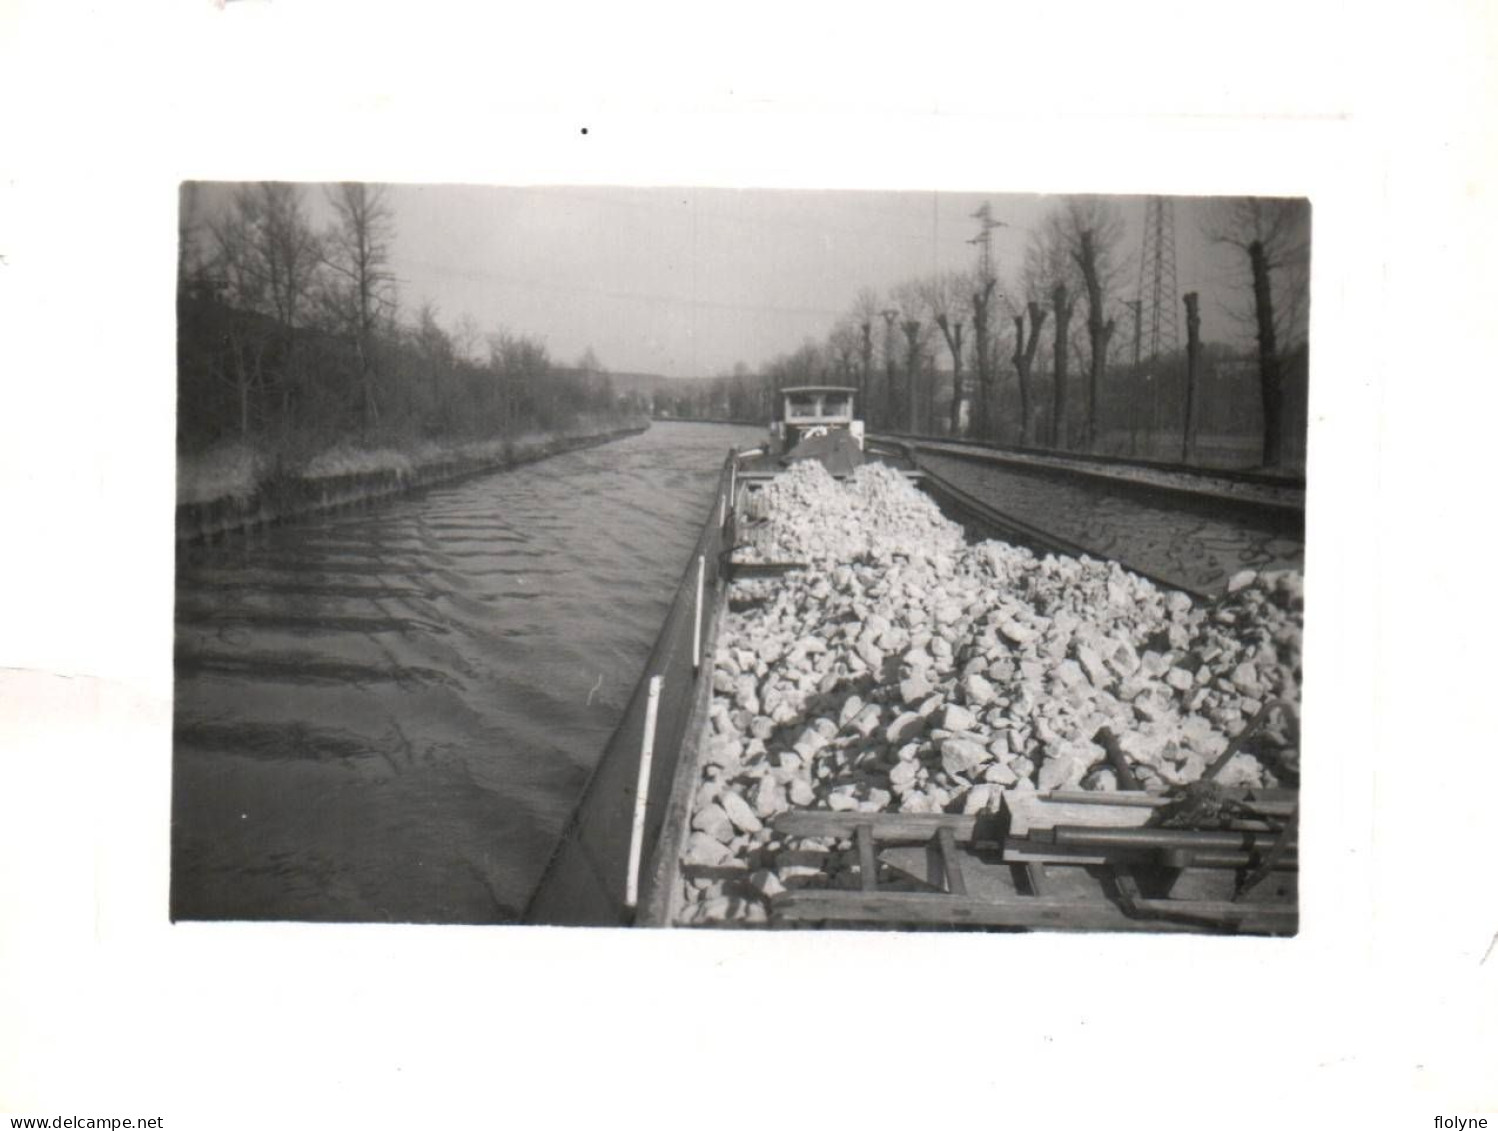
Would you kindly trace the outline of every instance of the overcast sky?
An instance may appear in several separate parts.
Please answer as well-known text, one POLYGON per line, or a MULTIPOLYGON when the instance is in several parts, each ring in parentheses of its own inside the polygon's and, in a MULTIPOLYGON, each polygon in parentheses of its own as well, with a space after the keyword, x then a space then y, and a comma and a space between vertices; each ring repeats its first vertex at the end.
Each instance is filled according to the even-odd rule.
MULTIPOLYGON (((753 368, 809 338, 822 339, 864 286, 880 291, 914 278, 975 265, 975 211, 986 199, 1006 227, 995 230, 993 246, 1002 288, 1016 288, 1028 232, 1060 198, 990 194, 740 190, 682 188, 399 186, 388 186, 396 230, 393 262, 406 318, 430 300, 449 329, 465 313, 484 331, 502 329, 539 335, 557 360, 570 364, 590 345, 608 369, 690 376, 726 372, 739 360, 753 368)), ((1238 331, 1221 308, 1233 299, 1228 275, 1238 265, 1200 237, 1200 200, 1176 200, 1178 291, 1201 290, 1204 339, 1231 340, 1238 331)), ((1130 268, 1120 300, 1135 295, 1145 197, 1120 197, 1130 268)), ((305 187, 308 209, 319 227, 331 219, 320 187, 305 187)), ((206 211, 222 207, 229 190, 215 186, 202 199, 206 211)))

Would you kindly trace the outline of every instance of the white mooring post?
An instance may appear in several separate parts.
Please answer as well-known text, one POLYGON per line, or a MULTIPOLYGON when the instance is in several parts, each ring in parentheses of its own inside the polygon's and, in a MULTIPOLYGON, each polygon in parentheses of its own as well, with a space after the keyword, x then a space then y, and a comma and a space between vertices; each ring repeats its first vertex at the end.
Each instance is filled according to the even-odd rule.
POLYGON ((639 875, 655 733, 662 682, 662 676, 651 676, 648 693, 647 706, 634 807, 627 876, 626 907, 633 910, 638 904, 639 875))
POLYGON ((720 529, 726 524, 726 508, 727 496, 724 495, 720 497, 720 510, 719 523, 720 529))
POLYGON ((705 555, 699 555, 698 562, 695 609, 694 614, 693 663, 694 674, 699 670, 701 661, 702 608, 704 593, 705 567, 705 555))

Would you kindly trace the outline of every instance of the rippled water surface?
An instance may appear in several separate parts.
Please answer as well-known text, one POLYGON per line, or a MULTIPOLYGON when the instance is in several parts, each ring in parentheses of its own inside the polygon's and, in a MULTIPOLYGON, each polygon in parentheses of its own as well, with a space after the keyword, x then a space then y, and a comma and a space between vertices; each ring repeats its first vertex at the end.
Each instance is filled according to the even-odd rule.
POLYGON ((597 756, 628 700, 706 513, 724 453, 760 438, 761 429, 659 423, 639 436, 350 513, 306 519, 214 546, 184 547, 178 555, 172 888, 173 916, 181 918, 486 922, 511 920, 528 897, 597 756))
MULTIPOLYGON (((523 906, 634 687, 706 514, 726 449, 759 441, 762 429, 659 423, 639 436, 350 513, 312 518, 178 553, 172 899, 174 917, 356 921, 494 922, 512 920, 523 906)), ((1009 471, 933 456, 933 468, 1005 510, 1145 569, 1210 588, 1242 565, 1299 565, 1301 545, 1294 537, 1204 515, 1186 514, 1009 471)))
POLYGON ((960 459, 922 452, 921 461, 950 482, 1007 513, 1161 579, 1206 593, 1218 593, 1232 574, 1245 568, 1263 569, 1304 568, 1304 524, 1288 515, 1276 518, 1209 501, 1187 505, 1178 495, 1157 503, 1129 492, 960 459))

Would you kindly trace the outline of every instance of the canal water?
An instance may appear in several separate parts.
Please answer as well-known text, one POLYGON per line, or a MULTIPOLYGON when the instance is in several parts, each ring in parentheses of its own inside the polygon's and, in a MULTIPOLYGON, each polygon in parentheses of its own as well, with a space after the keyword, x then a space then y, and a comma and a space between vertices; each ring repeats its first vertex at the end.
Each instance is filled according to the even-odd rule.
POLYGON ((638 436, 351 512, 312 517, 214 545, 184 547, 178 554, 171 909, 175 918, 486 923, 513 920, 526 901, 602 747, 627 703, 707 513, 724 454, 761 439, 762 429, 664 423, 638 436))
MULTIPOLYGON (((727 448, 759 442, 763 429, 659 422, 642 435, 351 512, 311 517, 210 546, 184 546, 178 553, 171 899, 174 918, 483 923, 514 921, 537 881, 599 753, 625 709, 708 510, 727 448)), ((1294 537, 953 460, 931 457, 941 473, 1006 510, 1147 569, 1210 587, 1242 566, 1299 565, 1300 544, 1294 537)))

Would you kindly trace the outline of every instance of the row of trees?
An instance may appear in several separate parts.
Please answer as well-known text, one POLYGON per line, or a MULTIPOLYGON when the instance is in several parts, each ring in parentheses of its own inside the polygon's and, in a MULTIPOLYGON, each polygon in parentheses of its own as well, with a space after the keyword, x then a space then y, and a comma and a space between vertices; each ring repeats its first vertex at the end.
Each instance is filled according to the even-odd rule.
POLYGON ((384 188, 355 182, 322 189, 329 221, 319 231, 309 216, 308 188, 286 183, 245 183, 215 207, 205 207, 201 185, 184 185, 180 215, 178 311, 179 449, 196 451, 227 439, 248 440, 284 451, 315 448, 346 439, 385 444, 425 438, 458 440, 564 427, 583 413, 615 413, 626 407, 617 402, 608 374, 590 349, 574 367, 555 365, 542 341, 524 334, 499 331, 486 334, 467 316, 448 329, 430 303, 402 319, 398 283, 391 266, 395 218, 384 188))
MULTIPOLYGON (((764 415, 777 388, 800 383, 834 382, 859 387, 865 417, 874 428, 972 437, 1052 449, 1191 457, 1196 435, 1249 448, 1258 461, 1275 466, 1300 453, 1307 364, 1309 205, 1303 200, 1236 198, 1215 202, 1204 210, 1203 234, 1212 245, 1228 251, 1224 335, 1256 348, 1196 338, 1149 357, 1142 351, 1138 300, 1127 299, 1138 277, 1117 203, 1085 196, 1061 200, 1030 234, 1022 262, 1008 283, 986 257, 976 269, 907 281, 882 294, 866 289, 823 338, 773 359, 753 378, 741 370, 702 389, 684 414, 751 418, 764 415)), ((1195 334, 1201 318, 1193 295, 1181 321, 1195 334)))

